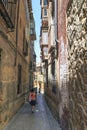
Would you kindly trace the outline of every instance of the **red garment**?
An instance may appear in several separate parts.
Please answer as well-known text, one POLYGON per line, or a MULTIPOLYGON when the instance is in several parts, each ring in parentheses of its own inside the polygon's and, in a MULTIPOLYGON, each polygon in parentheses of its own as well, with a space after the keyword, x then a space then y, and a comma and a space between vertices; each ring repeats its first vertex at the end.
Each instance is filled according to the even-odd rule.
POLYGON ((36 100, 36 93, 34 92, 30 92, 30 99, 32 100, 36 100))

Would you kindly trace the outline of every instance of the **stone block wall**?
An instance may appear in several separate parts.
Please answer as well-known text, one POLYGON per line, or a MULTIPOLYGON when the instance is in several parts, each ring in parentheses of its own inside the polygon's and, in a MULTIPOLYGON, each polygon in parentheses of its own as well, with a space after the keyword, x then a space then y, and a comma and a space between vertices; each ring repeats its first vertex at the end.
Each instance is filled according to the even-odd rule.
POLYGON ((20 55, 17 56, 18 60, 18 63, 16 64, 21 64, 22 68, 22 72, 21 76, 22 74, 21 85, 21 93, 19 94, 17 94, 17 90, 18 76, 18 70, 17 66, 14 65, 15 61, 15 49, 11 48, 10 44, 9 43, 8 38, 4 33, 0 33, 0 48, 2 49, 1 53, 0 66, 0 126, 1 130, 2 128, 5 124, 7 122, 8 122, 21 106, 24 102, 25 94, 27 92, 26 89, 29 88, 29 79, 28 64, 22 56, 20 55))
MULTIPOLYGON (((58 11, 56 12, 58 16, 56 17, 58 18, 57 23, 58 21, 57 25, 58 29, 57 27, 57 35, 58 33, 57 40, 58 38, 57 49, 56 47, 58 53, 56 61, 55 69, 56 75, 56 84, 55 86, 56 90, 55 90, 51 90, 54 89, 53 86, 54 79, 50 80, 51 74, 50 70, 51 66, 49 65, 48 68, 48 88, 45 89, 46 93, 46 99, 49 106, 53 114, 60 123, 62 129, 64 130, 68 130, 68 113, 69 115, 68 108, 68 97, 67 80, 67 50, 66 33, 66 11, 68 0, 60 0, 56 1, 58 2, 57 4, 58 8, 56 10, 58 11), (55 92, 56 91, 56 94, 55 92)), ((50 65, 51 60, 50 63, 48 60, 48 65, 49 63, 50 65)), ((53 33, 52 35, 54 35, 53 33)))
POLYGON ((69 94, 69 111, 70 115, 69 120, 69 129, 72 130, 87 130, 87 0, 72 0, 70 4, 69 5, 67 12, 67 26, 68 44, 68 53, 69 71, 69 84, 68 88, 69 94))
POLYGON ((59 120, 59 108, 58 110, 59 105, 58 107, 59 101, 58 95, 57 91, 56 94, 52 92, 52 86, 48 87, 50 88, 45 88, 45 96, 46 102, 48 105, 53 115, 58 122, 59 120))
MULTIPOLYGON (((24 30, 26 26, 26 22, 24 6, 24 1, 19 1, 21 2, 20 6, 21 6, 19 10, 19 19, 18 28, 16 27, 17 17, 15 23, 15 27, 12 33, 11 29, 8 29, 5 22, 1 16, 0 14, 0 129, 4 129, 3 128, 5 125, 13 116, 18 110, 24 102, 25 100, 25 94, 28 93, 29 89, 29 64, 26 58, 23 54, 23 44, 24 30), (21 92, 18 93, 17 91, 18 89, 18 67, 19 63, 21 66, 21 79, 20 84, 21 92), (16 40, 16 33, 18 34, 16 40), (16 29, 18 29, 18 32, 16 32, 16 29), (19 46, 18 47, 18 48, 15 47, 19 46), (22 9, 22 14, 21 12, 22 9)), ((15 11, 18 11, 18 9, 16 8, 17 10, 15 11)))

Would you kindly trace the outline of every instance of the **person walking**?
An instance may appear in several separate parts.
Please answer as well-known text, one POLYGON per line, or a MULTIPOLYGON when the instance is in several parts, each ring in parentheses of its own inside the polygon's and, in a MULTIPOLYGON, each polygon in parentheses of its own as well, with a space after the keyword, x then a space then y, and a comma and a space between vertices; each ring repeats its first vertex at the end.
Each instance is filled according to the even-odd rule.
POLYGON ((31 106, 32 113, 34 113, 35 106, 36 104, 36 94, 34 89, 33 87, 30 91, 29 97, 29 101, 31 106))
POLYGON ((41 92, 41 85, 39 88, 39 95, 41 92))

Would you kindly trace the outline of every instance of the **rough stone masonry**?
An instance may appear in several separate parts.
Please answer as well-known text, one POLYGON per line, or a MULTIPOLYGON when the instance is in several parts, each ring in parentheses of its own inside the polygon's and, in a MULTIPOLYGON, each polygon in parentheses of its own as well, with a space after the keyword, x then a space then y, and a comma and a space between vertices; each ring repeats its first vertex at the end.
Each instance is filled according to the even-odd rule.
POLYGON ((67 28, 68 40, 68 51, 69 71, 69 100, 70 118, 69 120, 70 128, 68 129, 73 130, 87 130, 87 0, 73 0, 70 5, 67 11, 67 22, 68 30, 67 28))

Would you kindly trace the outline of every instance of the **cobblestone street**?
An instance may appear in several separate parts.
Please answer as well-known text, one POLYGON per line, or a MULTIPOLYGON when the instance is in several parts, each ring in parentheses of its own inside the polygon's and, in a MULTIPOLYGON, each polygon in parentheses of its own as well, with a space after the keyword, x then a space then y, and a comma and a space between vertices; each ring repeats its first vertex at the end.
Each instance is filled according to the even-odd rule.
POLYGON ((53 117, 51 113, 44 100, 44 96, 41 94, 37 96, 37 104, 35 110, 35 112, 33 113, 31 113, 31 108, 29 103, 25 103, 24 105, 14 117, 10 122, 3 130, 61 130, 58 123, 57 122, 53 117))

